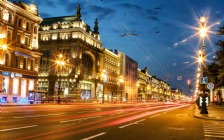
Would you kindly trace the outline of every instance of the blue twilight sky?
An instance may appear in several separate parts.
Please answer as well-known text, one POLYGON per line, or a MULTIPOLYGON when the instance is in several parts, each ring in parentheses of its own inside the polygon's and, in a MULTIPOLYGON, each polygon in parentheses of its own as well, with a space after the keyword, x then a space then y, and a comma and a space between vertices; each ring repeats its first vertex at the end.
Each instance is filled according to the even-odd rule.
MULTIPOLYGON (((189 79, 194 83, 197 64, 194 57, 197 57, 196 51, 201 48, 201 41, 199 35, 196 35, 200 17, 204 16, 208 18, 207 26, 211 26, 209 36, 205 41, 207 59, 211 61, 217 47, 213 44, 219 39, 215 34, 218 28, 223 24, 224 12, 224 0, 35 0, 34 2, 38 5, 41 18, 74 15, 76 12, 76 7, 78 3, 81 5, 82 20, 93 28, 95 18, 97 17, 99 21, 99 31, 101 35, 101 40, 105 48, 119 50, 126 54, 130 57, 137 61, 140 69, 143 69, 148 66, 150 75, 155 75, 162 80, 166 80, 173 87, 178 88, 191 94, 186 81, 189 79), (138 35, 136 36, 121 36, 126 33, 128 35, 133 33, 138 35), (182 80, 177 80, 177 76, 182 76, 182 80)), ((34 0, 22 0, 27 3, 31 3, 34 0)))

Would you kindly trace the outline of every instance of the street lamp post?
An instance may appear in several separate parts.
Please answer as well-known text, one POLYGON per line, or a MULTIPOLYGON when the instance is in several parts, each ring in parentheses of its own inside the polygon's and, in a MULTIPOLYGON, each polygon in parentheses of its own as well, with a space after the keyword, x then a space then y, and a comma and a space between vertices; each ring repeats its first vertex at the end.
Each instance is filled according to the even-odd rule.
POLYGON ((63 59, 63 55, 61 54, 60 53, 56 62, 57 66, 57 72, 59 72, 58 88, 58 103, 60 103, 61 88, 62 87, 61 83, 62 85, 61 78, 62 74, 62 70, 65 64, 64 60, 63 59))
POLYGON ((105 83, 107 80, 106 70, 103 70, 103 72, 101 74, 102 81, 103 85, 102 98, 102 103, 104 103, 104 97, 105 87, 105 83))
POLYGON ((121 103, 122 100, 122 95, 123 89, 123 85, 122 85, 124 81, 123 76, 120 76, 119 80, 120 88, 120 92, 121 90, 120 94, 120 98, 119 99, 121 103))
MULTIPOLYGON (((205 63, 206 58, 205 51, 205 46, 204 39, 206 35, 206 32, 207 30, 205 26, 206 22, 206 18, 205 17, 201 17, 200 19, 201 25, 200 31, 200 35, 202 39, 202 47, 200 55, 199 61, 201 61, 201 69, 202 79, 204 79, 205 63)), ((202 95, 202 105, 200 114, 208 114, 206 102, 206 100, 205 85, 208 83, 204 82, 201 82, 203 88, 202 89, 203 94, 202 95)))

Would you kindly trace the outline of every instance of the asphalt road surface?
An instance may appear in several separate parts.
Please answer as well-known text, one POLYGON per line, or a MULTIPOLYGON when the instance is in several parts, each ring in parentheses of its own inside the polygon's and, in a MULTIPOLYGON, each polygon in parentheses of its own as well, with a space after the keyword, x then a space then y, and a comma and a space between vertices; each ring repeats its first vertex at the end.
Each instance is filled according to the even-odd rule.
POLYGON ((19 106, 1 107, 0 138, 0 140, 68 140, 203 140, 207 138, 211 138, 211 140, 218 138, 212 131, 209 135, 205 129, 210 127, 205 127, 212 122, 194 118, 193 114, 194 109, 192 104, 180 103, 150 102, 152 103, 124 104, 89 104, 55 105, 45 105, 19 106))

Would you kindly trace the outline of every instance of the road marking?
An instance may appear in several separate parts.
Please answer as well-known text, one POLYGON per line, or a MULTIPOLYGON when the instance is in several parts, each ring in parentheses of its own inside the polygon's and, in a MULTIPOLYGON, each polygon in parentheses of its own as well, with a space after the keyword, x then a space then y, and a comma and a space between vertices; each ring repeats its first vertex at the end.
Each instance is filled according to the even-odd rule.
POLYGON ((13 130, 22 129, 34 127, 39 126, 37 125, 32 125, 30 126, 19 127, 15 128, 5 129, 0 130, 1 132, 5 131, 9 131, 13 130))
POLYGON ((158 114, 150 117, 148 118, 153 118, 162 114, 158 114))
POLYGON ((32 118, 37 117, 49 116, 53 116, 67 114, 65 113, 61 113, 57 114, 53 114, 41 115, 30 116, 18 117, 12 117, 16 119, 26 118, 30 118, 34 117, 32 118))
POLYGON ((143 119, 138 121, 125 125, 118 127, 120 128, 124 128, 131 125, 135 124, 139 124, 137 123, 144 121, 146 119, 143 119))
POLYGON ((167 129, 179 130, 185 130, 185 128, 180 128, 170 127, 167 129))
POLYGON ((75 121, 87 120, 88 119, 101 117, 103 116, 96 116, 94 117, 90 117, 78 119, 69 120, 65 121, 60 121, 60 123, 65 123, 75 121))
POLYGON ((85 113, 89 113, 94 112, 96 111, 82 111, 80 112, 75 112, 78 114, 85 113))
POLYGON ((89 137, 87 138, 81 139, 84 140, 89 140, 97 137, 103 135, 107 133, 105 132, 103 132, 89 137))
POLYGON ((186 114, 177 114, 176 117, 181 116, 189 116, 186 114))

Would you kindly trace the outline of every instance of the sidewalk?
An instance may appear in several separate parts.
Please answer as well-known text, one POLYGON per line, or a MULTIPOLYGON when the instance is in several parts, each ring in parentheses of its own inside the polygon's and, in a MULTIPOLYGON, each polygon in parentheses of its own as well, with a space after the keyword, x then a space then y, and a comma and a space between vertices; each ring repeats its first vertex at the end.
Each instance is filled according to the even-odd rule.
POLYGON ((200 110, 201 111, 198 107, 199 106, 195 105, 194 116, 194 117, 199 118, 211 120, 215 120, 224 121, 224 105, 209 104, 207 107, 208 113, 209 114, 200 114, 200 110))

